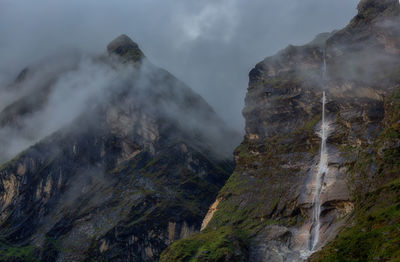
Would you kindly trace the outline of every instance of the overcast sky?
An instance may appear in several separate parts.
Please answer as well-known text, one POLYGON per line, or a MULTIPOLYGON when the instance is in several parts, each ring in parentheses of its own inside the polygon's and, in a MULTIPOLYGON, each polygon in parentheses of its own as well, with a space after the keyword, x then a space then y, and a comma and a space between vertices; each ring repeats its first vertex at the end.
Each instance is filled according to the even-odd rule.
POLYGON ((0 0, 0 85, 10 81, 23 67, 46 56, 73 48, 94 54, 104 52, 107 43, 120 34, 125 33, 137 42, 148 58, 155 64, 166 69, 185 82, 205 98, 228 124, 242 130, 245 123, 241 115, 248 79, 248 72, 258 62, 290 44, 303 44, 311 40, 318 33, 343 28, 356 13, 357 0, 112 0, 0 0))

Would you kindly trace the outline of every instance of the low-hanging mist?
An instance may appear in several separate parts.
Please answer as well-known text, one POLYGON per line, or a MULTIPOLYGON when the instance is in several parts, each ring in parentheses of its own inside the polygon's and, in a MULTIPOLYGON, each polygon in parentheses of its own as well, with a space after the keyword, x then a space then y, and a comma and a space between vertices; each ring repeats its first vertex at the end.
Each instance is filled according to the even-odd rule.
POLYGON ((214 117, 214 111, 210 106, 204 111, 204 104, 195 105, 203 99, 198 95, 194 101, 194 93, 188 93, 186 84, 170 77, 167 72, 152 65, 147 59, 143 59, 140 66, 128 63, 115 56, 102 55, 96 56, 77 55, 72 59, 59 63, 53 59, 49 59, 39 64, 28 67, 24 77, 16 81, 5 89, 10 98, 2 104, 4 109, 0 114, 0 139, 3 146, 0 151, 0 163, 9 160, 17 154, 40 140, 69 125, 76 119, 84 114, 88 115, 98 106, 106 105, 123 90, 129 90, 130 104, 134 105, 151 114, 156 118, 165 117, 176 123, 179 127, 200 135, 210 141, 219 142, 219 146, 215 147, 215 151, 224 156, 229 156, 235 146, 239 143, 238 139, 231 140, 232 136, 239 138, 234 134, 225 134, 220 126, 215 124, 221 120, 214 117), (156 97, 156 102, 152 100, 156 97))
POLYGON ((207 100, 230 126, 242 131, 244 123, 241 113, 247 80, 247 73, 256 62, 266 55, 271 55, 285 45, 304 43, 321 31, 329 31, 342 27, 356 11, 357 0, 322 1, 318 0, 299 1, 295 0, 211 1, 156 0, 144 1, 139 0, 131 1, 120 0, 111 2, 103 1, 42 1, 38 2, 5 0, 0 3, 0 84, 10 82, 26 66, 49 54, 57 54, 66 48, 72 48, 89 53, 101 52, 104 46, 109 40, 122 33, 126 33, 139 43, 150 60, 171 72, 190 86, 207 100))

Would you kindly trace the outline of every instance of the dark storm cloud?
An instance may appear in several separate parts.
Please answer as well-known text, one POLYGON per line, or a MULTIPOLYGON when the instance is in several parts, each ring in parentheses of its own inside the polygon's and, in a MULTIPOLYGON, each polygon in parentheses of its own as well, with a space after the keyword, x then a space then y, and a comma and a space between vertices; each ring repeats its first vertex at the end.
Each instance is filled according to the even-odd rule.
POLYGON ((44 57, 58 53, 65 49, 76 49, 83 52, 96 53, 104 52, 106 44, 119 34, 124 33, 132 37, 153 63, 166 69, 188 84, 208 101, 225 120, 230 125, 242 130, 244 124, 241 113, 248 80, 247 73, 257 62, 290 44, 303 44, 309 41, 318 33, 343 27, 356 12, 357 0, 182 0, 118 0, 112 1, 86 0, 54 1, 46 0, 30 1, 0 0, 0 85, 10 82, 22 68, 44 57))

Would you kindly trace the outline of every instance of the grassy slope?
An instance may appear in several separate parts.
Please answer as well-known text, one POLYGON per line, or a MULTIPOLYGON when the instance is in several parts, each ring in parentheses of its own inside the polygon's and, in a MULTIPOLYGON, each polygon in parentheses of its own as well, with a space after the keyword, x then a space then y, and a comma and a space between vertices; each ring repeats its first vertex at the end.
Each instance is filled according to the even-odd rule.
POLYGON ((400 261, 400 178, 390 183, 369 194, 366 198, 359 206, 354 215, 355 219, 351 226, 343 230, 331 244, 311 258, 311 261, 385 261, 400 261))
POLYGON ((167 250, 164 256, 161 257, 160 262, 178 261, 187 261, 191 262, 198 261, 246 261, 247 248, 244 242, 246 239, 246 235, 242 232, 229 226, 222 227, 217 230, 207 230, 201 234, 198 234, 192 237, 173 243, 167 250))

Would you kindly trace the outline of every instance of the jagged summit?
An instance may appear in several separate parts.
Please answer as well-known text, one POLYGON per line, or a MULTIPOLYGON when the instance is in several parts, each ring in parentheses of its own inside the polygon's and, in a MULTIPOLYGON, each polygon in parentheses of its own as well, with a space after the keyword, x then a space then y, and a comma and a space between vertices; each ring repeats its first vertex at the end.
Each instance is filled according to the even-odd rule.
POLYGON ((111 54, 115 54, 121 56, 125 61, 139 62, 145 57, 143 53, 140 49, 137 43, 136 43, 130 38, 126 35, 122 34, 109 43, 107 47, 107 51, 111 54))

